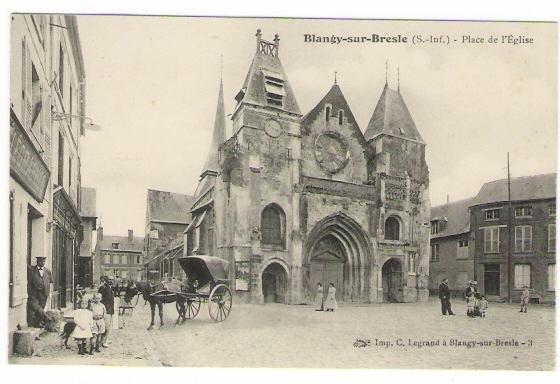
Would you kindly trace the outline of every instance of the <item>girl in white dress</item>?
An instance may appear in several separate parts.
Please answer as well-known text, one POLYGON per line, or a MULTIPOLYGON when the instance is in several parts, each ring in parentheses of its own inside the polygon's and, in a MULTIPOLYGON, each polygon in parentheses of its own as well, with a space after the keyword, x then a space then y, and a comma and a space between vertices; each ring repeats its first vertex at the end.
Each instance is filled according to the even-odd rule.
POLYGON ((74 316, 74 321, 76 325, 75 329, 72 335, 75 339, 78 345, 78 353, 82 355, 86 354, 86 341, 91 339, 93 336, 91 331, 93 324, 93 316, 91 311, 86 308, 88 304, 87 300, 82 300, 80 309, 76 310, 74 316))
POLYGON ((336 288, 335 288, 333 283, 329 283, 328 295, 325 304, 325 310, 328 311, 332 312, 336 309, 338 308, 336 299, 335 294, 336 296, 336 288))

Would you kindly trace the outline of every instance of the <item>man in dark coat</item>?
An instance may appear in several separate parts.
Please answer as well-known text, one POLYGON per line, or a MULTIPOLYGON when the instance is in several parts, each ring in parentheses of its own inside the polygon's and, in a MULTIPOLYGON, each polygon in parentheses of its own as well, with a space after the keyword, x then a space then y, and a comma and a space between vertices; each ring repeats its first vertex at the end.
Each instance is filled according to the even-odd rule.
POLYGON ((45 267, 45 263, 46 257, 42 256, 36 256, 36 266, 28 266, 27 286, 28 296, 27 309, 28 307, 28 323, 30 326, 37 327, 43 326, 47 322, 51 319, 46 315, 45 308, 50 291, 50 286, 52 282, 52 274, 50 270, 45 267))
POLYGON ((105 321, 106 329, 104 334, 102 334, 101 340, 101 344, 103 348, 108 348, 108 339, 110 332, 112 328, 112 324, 114 312, 114 293, 112 287, 114 280, 113 276, 106 276, 104 280, 104 284, 99 287, 98 291, 102 296, 101 303, 105 305, 106 309, 105 321))
POLYGON ((439 286, 439 297, 441 301, 441 305, 442 315, 454 315, 454 314, 451 309, 450 298, 450 291, 448 285, 448 280, 446 277, 441 284, 439 286))

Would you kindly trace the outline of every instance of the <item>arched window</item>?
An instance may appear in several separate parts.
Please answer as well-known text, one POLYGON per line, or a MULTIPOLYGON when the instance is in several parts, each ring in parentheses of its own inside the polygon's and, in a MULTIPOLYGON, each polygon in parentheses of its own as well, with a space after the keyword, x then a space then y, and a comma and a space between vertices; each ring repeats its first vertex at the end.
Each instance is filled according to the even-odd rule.
POLYGON ((400 224, 397 218, 393 217, 389 217, 385 222, 385 239, 388 240, 399 240, 400 236, 400 224))
POLYGON ((285 217, 281 208, 275 204, 271 204, 264 208, 261 214, 261 231, 262 237, 261 242, 264 247, 275 247, 273 248, 284 247, 285 242, 284 240, 285 234, 285 217))
POLYGON ((338 123, 340 125, 342 125, 343 121, 343 117, 344 115, 343 110, 339 110, 338 123))
POLYGON ((331 108, 328 106, 327 105, 325 112, 326 121, 328 122, 330 118, 331 108))

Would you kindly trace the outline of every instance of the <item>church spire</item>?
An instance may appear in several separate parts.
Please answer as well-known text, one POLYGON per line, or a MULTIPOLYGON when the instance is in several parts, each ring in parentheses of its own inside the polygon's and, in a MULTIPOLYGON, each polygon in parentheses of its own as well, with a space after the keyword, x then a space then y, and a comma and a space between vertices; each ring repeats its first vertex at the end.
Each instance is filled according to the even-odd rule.
POLYGON ((215 119, 214 130, 212 140, 207 157, 201 176, 201 180, 208 174, 216 175, 219 169, 218 160, 218 151, 221 144, 226 141, 225 118, 225 112, 223 92, 223 86, 222 79, 220 79, 220 83, 217 107, 215 119))

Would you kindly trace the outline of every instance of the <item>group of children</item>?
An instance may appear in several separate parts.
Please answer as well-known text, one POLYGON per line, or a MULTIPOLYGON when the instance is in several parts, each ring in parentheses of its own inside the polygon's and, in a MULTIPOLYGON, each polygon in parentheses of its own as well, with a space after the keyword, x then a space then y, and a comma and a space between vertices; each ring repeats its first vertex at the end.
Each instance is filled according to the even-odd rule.
POLYGON ((83 355, 87 354, 87 341, 90 340, 90 347, 89 354, 93 355, 95 351, 100 352, 101 337, 106 331, 105 316, 107 313, 105 305, 100 302, 102 297, 101 293, 95 293, 91 302, 87 300, 83 299, 80 304, 80 308, 75 311, 74 318, 75 328, 72 335, 76 341, 78 346, 78 354, 83 355))
POLYGON ((485 313, 488 308, 488 302, 483 295, 474 292, 470 292, 467 297, 467 316, 475 318, 473 317, 479 316, 485 318, 485 313))

